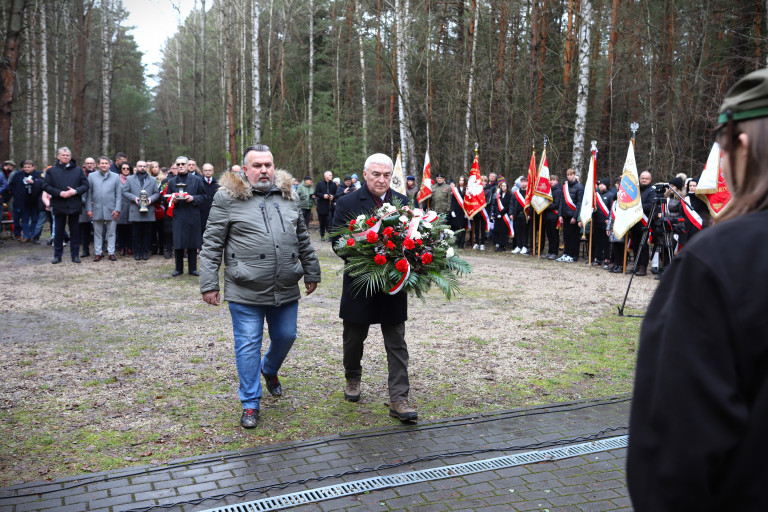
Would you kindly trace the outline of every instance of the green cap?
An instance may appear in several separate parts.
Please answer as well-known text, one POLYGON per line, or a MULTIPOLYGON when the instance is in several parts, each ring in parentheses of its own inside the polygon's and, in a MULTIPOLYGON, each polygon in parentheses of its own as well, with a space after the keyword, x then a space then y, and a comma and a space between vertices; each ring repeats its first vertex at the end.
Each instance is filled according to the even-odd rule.
POLYGON ((719 110, 718 126, 728 122, 729 116, 734 121, 738 121, 768 116, 768 69, 760 69, 745 76, 738 81, 729 89, 719 110))

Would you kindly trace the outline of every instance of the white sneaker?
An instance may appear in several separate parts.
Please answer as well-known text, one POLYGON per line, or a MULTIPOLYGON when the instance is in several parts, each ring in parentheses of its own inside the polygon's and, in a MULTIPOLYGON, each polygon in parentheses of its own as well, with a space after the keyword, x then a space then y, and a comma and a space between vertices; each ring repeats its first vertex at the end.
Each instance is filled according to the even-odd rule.
POLYGON ((567 261, 564 259, 568 256, 564 254, 565 255, 563 255, 556 259, 556 261, 561 262, 567 261))
POLYGON ((480 245, 480 250, 483 251, 485 251, 485 245, 483 244, 480 245))
POLYGON ((523 247, 520 252, 521 255, 527 254, 528 252, 527 248, 525 247, 523 247))
POLYGON ((573 263, 574 261, 574 259, 570 256, 569 255, 565 255, 563 261, 569 263, 573 263))
POLYGON ((477 250, 479 249, 479 245, 478 244, 474 244, 473 246, 473 250, 477 250))
POLYGON ((515 249, 511 251, 513 254, 517 254, 520 253, 521 249, 519 247, 515 247, 515 249))

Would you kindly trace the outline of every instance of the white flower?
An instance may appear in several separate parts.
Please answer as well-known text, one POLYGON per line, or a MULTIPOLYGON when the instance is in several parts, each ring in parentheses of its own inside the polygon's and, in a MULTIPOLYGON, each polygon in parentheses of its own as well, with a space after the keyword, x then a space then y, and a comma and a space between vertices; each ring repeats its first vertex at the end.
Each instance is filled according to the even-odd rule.
POLYGON ((400 216, 399 219, 400 222, 404 224, 408 224, 408 218, 405 216, 400 216))
POLYGON ((421 217, 424 215, 424 211, 422 209, 418 209, 418 208, 413 210, 413 215, 416 216, 421 217))
POLYGON ((386 202, 382 204, 382 206, 383 208, 388 210, 392 205, 390 203, 386 202))
POLYGON ((425 222, 422 222, 423 227, 427 229, 432 229, 433 226, 432 223, 423 221, 425 222))
POLYGON ((449 247, 446 252, 446 258, 450 258, 454 256, 454 249, 451 247, 449 247))
POLYGON ((415 240, 423 238, 420 232, 417 231, 413 233, 411 237, 412 238, 415 240))
POLYGON ((366 216, 361 214, 356 218, 356 222, 357 224, 361 224, 365 222, 366 218, 366 216))
POLYGON ((450 229, 445 229, 444 232, 446 236, 450 237, 454 236, 454 231, 450 229))

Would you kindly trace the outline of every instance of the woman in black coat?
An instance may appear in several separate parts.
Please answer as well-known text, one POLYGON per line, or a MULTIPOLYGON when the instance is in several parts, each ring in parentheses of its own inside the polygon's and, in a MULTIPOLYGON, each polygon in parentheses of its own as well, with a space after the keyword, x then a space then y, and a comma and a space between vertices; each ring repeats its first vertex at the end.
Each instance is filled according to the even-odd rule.
POLYGON ((457 247, 463 249, 465 245, 465 238, 468 221, 463 205, 463 201, 466 191, 466 178, 462 175, 458 181, 458 185, 451 183, 452 191, 451 204, 448 222, 452 230, 456 232, 460 231, 456 236, 457 247), (462 204, 456 199, 456 193, 462 198, 462 204))
POLYGON ((494 222, 493 235, 493 240, 496 247, 496 252, 504 252, 509 241, 511 221, 508 216, 510 208, 510 203, 512 196, 508 189, 506 181, 500 183, 496 192, 492 197, 491 209, 494 222))
POLYGON ((627 470, 628 489, 636 512, 697 511, 725 511, 754 512, 768 510, 768 494, 764 491, 768 478, 768 443, 764 442, 768 424, 768 298, 763 286, 768 280, 768 159, 768 68, 746 75, 730 89, 720 110, 718 140, 725 153, 722 166, 733 199, 721 222, 697 235, 667 269, 645 315, 640 336, 636 378, 631 412, 627 470))

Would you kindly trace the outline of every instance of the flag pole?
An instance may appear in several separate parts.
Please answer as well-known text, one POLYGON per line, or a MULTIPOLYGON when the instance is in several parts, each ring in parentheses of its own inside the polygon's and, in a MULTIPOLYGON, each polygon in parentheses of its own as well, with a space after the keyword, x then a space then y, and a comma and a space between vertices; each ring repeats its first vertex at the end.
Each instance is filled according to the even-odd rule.
MULTIPOLYGON (((539 220, 538 239, 537 250, 538 258, 541 259, 541 247, 542 229, 542 225, 543 215, 538 215, 539 220)), ((546 153, 546 148, 548 141, 548 137, 544 134, 543 151, 543 155, 547 154, 546 153)), ((533 225, 534 235, 534 240, 536 237, 536 229, 535 216, 534 219, 533 225)), ((538 184, 539 176, 537 176, 534 185, 537 186, 538 184)), ((541 170, 539 167, 537 174, 540 175, 541 170)), ((536 213, 535 208, 534 209, 534 213, 536 213)), ((534 193, 535 195, 535 188, 534 193)))
MULTIPOLYGON (((623 270, 624 274, 626 271, 626 266, 628 254, 628 249, 629 241, 628 237, 630 232, 625 233, 624 255, 624 259, 623 270)), ((634 152, 635 147, 636 133, 640 125, 636 122, 630 123, 630 128, 632 132, 632 136, 631 140, 633 149, 634 152)))
MULTIPOLYGON (((594 221, 590 218, 590 234, 589 238, 588 261, 588 266, 592 266, 592 253, 593 241, 594 221)), ((594 194, 598 193, 595 185, 596 179, 596 161, 593 176, 593 196, 592 200, 593 204, 593 213, 594 211, 594 194)), ((596 146, 596 142, 594 139, 591 143, 591 154, 592 152, 591 158, 596 158, 596 154, 597 150, 596 146)), ((586 230, 586 224, 585 227, 586 230)))

